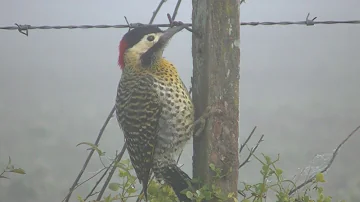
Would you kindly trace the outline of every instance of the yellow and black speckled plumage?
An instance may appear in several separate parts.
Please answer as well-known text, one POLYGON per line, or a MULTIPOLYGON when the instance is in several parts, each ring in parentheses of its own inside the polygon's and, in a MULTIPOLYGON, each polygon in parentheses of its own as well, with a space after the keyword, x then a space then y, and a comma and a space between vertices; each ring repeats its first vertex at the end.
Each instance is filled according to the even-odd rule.
MULTIPOLYGON (((148 31, 136 30, 134 35, 139 40, 132 39, 132 46, 123 51, 122 59, 124 67, 118 89, 116 101, 116 113, 119 124, 123 131, 127 142, 127 147, 130 157, 138 178, 144 187, 145 195, 151 171, 153 171, 158 180, 163 180, 171 186, 181 201, 190 201, 179 194, 181 190, 187 188, 185 181, 190 179, 189 176, 178 168, 176 164, 175 158, 191 137, 193 132, 190 128, 194 121, 194 111, 192 102, 188 92, 179 75, 175 66, 163 58, 162 54, 167 42, 171 37, 166 36, 166 32, 164 33, 159 29, 152 32, 148 31), (155 36, 154 41, 150 42, 145 40, 148 35, 155 36), (142 31, 143 35, 139 34, 142 31)), ((124 36, 125 39, 130 36, 124 36)), ((127 34, 131 36, 131 32, 127 34)), ((175 33, 181 30, 180 28, 175 33)))

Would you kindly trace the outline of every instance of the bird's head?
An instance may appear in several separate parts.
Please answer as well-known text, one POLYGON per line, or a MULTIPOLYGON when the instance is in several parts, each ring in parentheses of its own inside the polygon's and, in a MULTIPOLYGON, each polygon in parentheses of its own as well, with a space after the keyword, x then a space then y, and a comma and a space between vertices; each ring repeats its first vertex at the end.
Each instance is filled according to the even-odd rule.
POLYGON ((118 63, 122 70, 125 66, 140 65, 143 67, 148 67, 156 60, 162 57, 163 52, 167 44, 174 35, 178 32, 185 28, 185 25, 181 25, 179 26, 173 27, 163 31, 157 27, 153 26, 143 26, 135 28, 131 30, 125 34, 120 42, 119 49, 119 54, 118 63))

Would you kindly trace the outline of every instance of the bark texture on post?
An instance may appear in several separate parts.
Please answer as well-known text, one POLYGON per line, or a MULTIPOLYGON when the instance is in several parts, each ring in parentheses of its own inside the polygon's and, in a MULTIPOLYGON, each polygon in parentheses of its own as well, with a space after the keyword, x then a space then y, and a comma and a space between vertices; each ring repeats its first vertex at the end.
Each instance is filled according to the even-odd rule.
POLYGON ((192 26, 196 34, 193 35, 192 43, 193 65, 193 80, 192 95, 196 110, 195 113, 196 118, 202 115, 207 106, 211 106, 215 103, 216 108, 221 109, 225 114, 225 116, 213 115, 208 119, 205 130, 198 138, 194 138, 193 175, 209 183, 214 173, 209 169, 209 164, 212 163, 218 168, 222 169, 223 174, 227 173, 232 169, 230 173, 216 182, 222 189, 226 193, 237 193, 238 173, 238 167, 239 161, 238 157, 239 117, 239 105, 240 53, 240 0, 193 0, 192 26))

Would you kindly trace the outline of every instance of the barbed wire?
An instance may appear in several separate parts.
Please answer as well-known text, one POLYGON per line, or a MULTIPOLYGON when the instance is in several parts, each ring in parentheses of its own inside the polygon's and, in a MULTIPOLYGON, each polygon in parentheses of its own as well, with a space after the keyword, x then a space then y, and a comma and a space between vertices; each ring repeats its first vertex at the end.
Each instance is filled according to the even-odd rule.
MULTIPOLYGON (((28 36, 29 30, 36 29, 44 30, 55 29, 92 29, 115 28, 135 28, 140 26, 149 25, 151 24, 134 23, 127 24, 111 25, 64 25, 50 26, 46 25, 40 26, 34 26, 26 24, 19 24, 15 23, 15 26, 6 26, 0 27, 0 30, 17 30, 24 35, 28 36)), ((282 25, 280 26, 289 25, 305 25, 307 26, 320 25, 349 24, 360 24, 360 20, 341 20, 319 21, 315 21, 316 17, 309 19, 310 13, 309 13, 304 21, 283 21, 273 22, 269 21, 257 22, 241 22, 240 25, 243 26, 263 26, 282 25)), ((152 24, 150 26, 165 27, 169 27, 173 25, 169 24, 152 24)), ((190 23, 183 23, 189 26, 193 25, 190 23)))

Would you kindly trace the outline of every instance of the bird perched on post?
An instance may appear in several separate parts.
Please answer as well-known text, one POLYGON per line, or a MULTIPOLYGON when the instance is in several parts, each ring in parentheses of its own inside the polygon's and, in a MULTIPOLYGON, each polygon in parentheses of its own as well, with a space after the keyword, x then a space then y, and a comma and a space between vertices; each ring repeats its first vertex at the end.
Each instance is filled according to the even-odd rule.
POLYGON ((119 125, 123 131, 126 140, 127 148, 134 169, 139 180, 142 185, 146 200, 147 200, 147 188, 151 172, 153 172, 158 181, 162 181, 171 186, 180 201, 192 201, 180 192, 188 187, 187 180, 192 179, 178 167, 175 158, 181 151, 187 142, 193 135, 193 130, 191 126, 194 122, 194 108, 190 96, 175 67, 172 63, 163 58, 163 52, 170 39, 177 33, 187 26, 181 25, 163 31, 157 27, 153 26, 143 26, 132 29, 123 36, 119 46, 119 55, 118 62, 122 70, 122 74, 118 87, 116 101, 116 114, 119 125))

